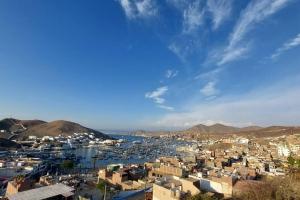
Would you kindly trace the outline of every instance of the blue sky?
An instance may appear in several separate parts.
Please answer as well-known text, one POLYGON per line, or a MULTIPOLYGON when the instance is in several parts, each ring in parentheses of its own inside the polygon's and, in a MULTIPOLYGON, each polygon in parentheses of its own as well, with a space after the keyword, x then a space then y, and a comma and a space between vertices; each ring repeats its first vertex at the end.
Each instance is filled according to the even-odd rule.
POLYGON ((97 0, 54 0, 50 1, 28 0, 24 1, 2 0, 0 4, 0 92, 0 117, 15 117, 25 119, 41 119, 45 120, 66 119, 99 129, 165 129, 169 128, 176 129, 188 127, 200 123, 206 124, 221 123, 238 126, 259 125, 266 126, 274 124, 283 125, 300 125, 300 0, 252 0, 248 1, 228 0, 97 0))

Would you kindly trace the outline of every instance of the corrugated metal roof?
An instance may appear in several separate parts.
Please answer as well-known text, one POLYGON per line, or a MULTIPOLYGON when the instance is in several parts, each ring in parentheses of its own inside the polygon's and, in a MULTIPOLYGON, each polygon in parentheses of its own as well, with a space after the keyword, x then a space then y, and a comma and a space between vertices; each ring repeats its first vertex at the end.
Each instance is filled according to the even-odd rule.
POLYGON ((52 197, 60 195, 64 195, 66 194, 73 195, 73 193, 74 189, 70 187, 63 184, 54 184, 56 185, 52 185, 34 189, 29 190, 10 195, 8 197, 9 200, 41 200, 52 197))

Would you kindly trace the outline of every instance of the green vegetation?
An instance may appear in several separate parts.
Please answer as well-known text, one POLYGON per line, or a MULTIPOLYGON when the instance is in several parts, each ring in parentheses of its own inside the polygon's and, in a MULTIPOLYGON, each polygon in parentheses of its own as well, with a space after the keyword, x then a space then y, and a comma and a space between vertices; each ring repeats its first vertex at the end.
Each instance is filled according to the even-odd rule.
POLYGON ((25 176, 21 174, 20 174, 16 176, 15 179, 17 182, 22 182, 25 178, 25 176))
POLYGON ((300 168, 300 159, 295 159, 294 157, 290 156, 288 158, 288 162, 290 166, 297 168, 300 168))
POLYGON ((71 160, 64 160, 62 164, 61 165, 62 168, 65 169, 73 169, 75 165, 73 161, 71 160))
POLYGON ((295 159, 291 156, 289 156, 287 160, 289 161, 287 162, 291 165, 294 165, 295 163, 295 159))
POLYGON ((98 184, 96 186, 103 194, 105 190, 105 183, 106 185, 105 181, 101 180, 99 180, 98 184))
POLYGON ((198 194, 190 197, 186 200, 217 200, 217 198, 215 198, 207 194, 200 193, 198 194))

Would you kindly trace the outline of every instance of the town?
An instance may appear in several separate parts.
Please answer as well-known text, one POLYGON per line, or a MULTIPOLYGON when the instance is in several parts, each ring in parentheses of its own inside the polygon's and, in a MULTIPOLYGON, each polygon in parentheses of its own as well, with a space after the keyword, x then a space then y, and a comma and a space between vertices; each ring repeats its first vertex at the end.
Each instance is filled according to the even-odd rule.
POLYGON ((300 200, 300 0, 0 0, 0 200, 300 200))
POLYGON ((115 200, 124 199, 168 200, 183 199, 255 199, 253 195, 259 196, 271 199, 275 198, 272 189, 276 191, 278 195, 284 195, 285 191, 279 192, 280 185, 274 185, 263 193, 258 193, 262 188, 266 188, 278 181, 282 184, 286 180, 285 190, 289 190, 291 198, 295 199, 299 198, 300 140, 300 134, 291 134, 274 137, 252 138, 239 136, 234 134, 223 137, 201 138, 173 135, 165 135, 144 137, 140 140, 128 141, 124 139, 100 139, 95 137, 93 133, 75 133, 71 136, 60 135, 56 137, 46 136, 39 138, 35 136, 30 136, 24 141, 15 141, 22 145, 22 149, 1 151, 0 170, 2 199, 14 200, 31 199, 77 199, 84 200, 111 199, 115 200), (95 153, 88 159, 90 163, 84 158, 76 154, 77 149, 96 149, 95 153), (170 146, 175 148, 164 148, 170 146))

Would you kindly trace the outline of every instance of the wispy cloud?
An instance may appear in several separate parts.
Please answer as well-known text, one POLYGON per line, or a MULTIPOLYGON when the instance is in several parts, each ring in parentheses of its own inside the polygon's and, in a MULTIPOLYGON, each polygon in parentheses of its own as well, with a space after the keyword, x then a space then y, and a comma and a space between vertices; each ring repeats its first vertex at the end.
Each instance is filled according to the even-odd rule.
POLYGON ((201 94, 202 94, 207 97, 209 97, 217 95, 219 91, 220 90, 216 89, 216 81, 210 81, 200 90, 201 94))
POLYGON ((170 111, 174 111, 174 108, 173 107, 160 104, 161 105, 157 105, 157 107, 170 111))
POLYGON ((162 86, 164 87, 160 87, 155 90, 151 92, 147 92, 145 95, 146 98, 154 100, 155 103, 159 104, 163 104, 165 102, 165 98, 164 100, 163 95, 168 91, 168 87, 166 86, 162 86))
POLYGON ((166 0, 167 3, 173 6, 178 9, 182 9, 188 5, 188 1, 184 0, 166 0))
POLYGON ((243 43, 246 35, 252 29, 258 24, 278 11, 285 7, 291 0, 254 0, 249 3, 244 11, 242 11, 240 18, 235 26, 233 31, 231 34, 229 41, 229 45, 225 49, 218 63, 220 65, 236 60, 240 58, 247 52, 247 48, 245 48, 243 43))
POLYGON ((118 1, 123 9, 128 19, 147 18, 152 17, 157 15, 158 11, 158 9, 154 0, 118 0, 118 1))
POLYGON ((205 10, 201 7, 200 0, 197 0, 190 4, 189 4, 187 8, 183 10, 183 33, 188 34, 192 33, 198 29, 198 27, 202 25, 204 20, 204 18, 205 10))
POLYGON ((196 80, 198 79, 202 79, 215 80, 217 76, 217 75, 224 69, 219 67, 217 68, 216 68, 207 72, 202 73, 197 75, 194 79, 196 80))
POLYGON ((240 41, 244 39, 245 35, 259 23, 286 6, 290 1, 291 0, 255 0, 251 2, 250 2, 248 6, 246 8, 242 13, 240 18, 231 35, 230 42, 229 46, 233 46, 237 45, 240 41))
POLYGON ((286 51, 287 51, 300 45, 300 32, 296 37, 283 44, 283 46, 277 49, 274 54, 272 54, 271 58, 274 59, 276 58, 286 51))
POLYGON ((164 109, 164 110, 173 111, 174 109, 173 107, 166 105, 165 104, 165 98, 163 96, 167 93, 168 89, 168 86, 162 86, 151 92, 147 92, 145 95, 145 98, 151 99, 156 103, 157 107, 164 109))
POLYGON ((179 31, 175 34, 172 39, 168 46, 169 50, 172 52, 184 63, 188 61, 188 57, 192 55, 200 49, 199 47, 201 42, 201 38, 200 31, 200 26, 204 25, 205 19, 205 6, 201 0, 193 0, 189 1, 183 0, 166 0, 168 4, 172 6, 177 9, 177 11, 182 15, 181 22, 182 26, 179 31))
POLYGON ((217 65, 219 65, 219 66, 230 62, 241 58, 241 57, 245 55, 245 53, 249 51, 249 46, 251 45, 244 45, 246 46, 242 46, 231 48, 225 49, 221 58, 218 62, 217 65))
POLYGON ((165 76, 168 80, 169 79, 176 77, 178 74, 179 73, 178 70, 174 70, 168 69, 165 74, 165 76))
POLYGON ((266 126, 275 124, 282 125, 299 125, 300 113, 300 89, 299 85, 300 79, 299 80, 286 83, 281 82, 274 86, 270 87, 265 87, 242 95, 231 97, 228 96, 214 101, 209 101, 205 103, 201 103, 189 104, 186 111, 182 112, 175 112, 167 114, 162 117, 154 123, 154 126, 165 127, 175 127, 180 128, 188 126, 192 126, 201 123, 205 124, 218 123, 223 123, 238 126, 247 126, 252 124, 266 126))
POLYGON ((180 38, 176 38, 168 47, 168 49, 176 55, 182 62, 186 62, 189 55, 193 54, 194 51, 195 53, 195 48, 199 46, 198 41, 190 38, 182 37, 178 37, 180 38))
POLYGON ((213 29, 217 29, 222 23, 223 22, 230 17, 231 12, 232 8, 232 0, 208 0, 207 2, 207 6, 208 10, 212 15, 213 25, 213 29))

